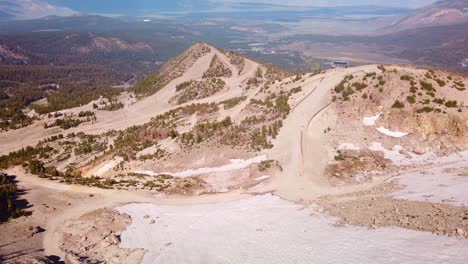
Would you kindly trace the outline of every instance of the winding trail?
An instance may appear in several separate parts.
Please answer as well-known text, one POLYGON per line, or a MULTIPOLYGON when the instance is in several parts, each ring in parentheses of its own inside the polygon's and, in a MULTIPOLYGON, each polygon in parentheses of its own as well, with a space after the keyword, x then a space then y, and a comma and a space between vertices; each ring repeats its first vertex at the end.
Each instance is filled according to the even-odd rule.
POLYGON ((283 127, 274 143, 274 147, 268 154, 270 159, 278 160, 283 167, 283 173, 273 179, 278 195, 288 200, 298 202, 309 201, 326 194, 338 194, 352 192, 368 188, 365 184, 358 187, 343 187, 337 188, 330 186, 323 176, 331 151, 325 143, 322 132, 328 127, 334 127, 334 123, 338 121, 334 109, 330 108, 332 101, 331 90, 348 75, 360 72, 376 71, 376 66, 370 65, 345 69, 334 69, 321 74, 310 77, 303 87, 306 94, 295 103, 290 114, 283 122, 283 127))

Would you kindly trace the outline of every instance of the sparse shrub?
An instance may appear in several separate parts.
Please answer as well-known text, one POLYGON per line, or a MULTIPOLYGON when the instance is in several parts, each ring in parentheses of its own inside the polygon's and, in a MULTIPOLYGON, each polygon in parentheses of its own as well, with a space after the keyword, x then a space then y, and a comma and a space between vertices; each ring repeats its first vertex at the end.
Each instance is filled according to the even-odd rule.
POLYGON ((424 106, 426 107, 421 108, 416 111, 418 113, 429 113, 434 111, 434 108, 428 106, 424 106))
POLYGON ((400 102, 402 101, 396 100, 392 106, 392 108, 403 108, 405 107, 404 103, 400 102))
POLYGON ((356 88, 356 90, 358 90, 359 91, 364 89, 368 87, 368 85, 364 83, 356 82, 357 83, 353 83, 352 86, 356 88))
POLYGON ((450 100, 446 102, 445 105, 446 107, 450 108, 454 108, 458 106, 458 104, 456 100, 450 100))
POLYGON ((446 82, 444 80, 438 79, 436 81, 440 87, 444 87, 446 84, 446 82))
POLYGON ((413 79, 414 78, 408 75, 402 75, 400 78, 400 80, 408 81, 412 81, 413 79))
POLYGON ((413 96, 409 96, 407 97, 407 101, 412 104, 416 103, 416 98, 413 94, 413 96))
POLYGON ((337 155, 333 158, 337 161, 343 161, 345 160, 345 156, 340 152, 338 152, 338 155, 337 155))
POLYGON ((340 93, 344 91, 345 89, 345 85, 346 81, 344 80, 341 82, 336 86, 335 86, 334 90, 336 93, 340 93))
POLYGON ((422 89, 430 92, 432 91, 434 92, 436 91, 432 84, 428 82, 422 81, 420 81, 420 86, 421 84, 422 89))
POLYGON ((242 101, 246 100, 247 97, 243 96, 244 97, 238 97, 230 99, 221 102, 219 103, 224 105, 224 109, 230 109, 234 107, 240 103, 242 101))
POLYGON ((346 88, 342 93, 342 94, 344 98, 347 98, 356 92, 350 87, 346 88))

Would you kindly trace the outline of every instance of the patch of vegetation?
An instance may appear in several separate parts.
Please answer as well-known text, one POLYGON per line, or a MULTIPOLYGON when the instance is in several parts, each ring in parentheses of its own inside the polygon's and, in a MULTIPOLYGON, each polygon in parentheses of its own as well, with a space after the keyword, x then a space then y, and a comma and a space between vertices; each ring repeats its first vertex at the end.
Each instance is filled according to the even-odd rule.
POLYGON ((446 83, 444 80, 440 79, 436 79, 436 81, 440 87, 444 87, 446 84, 446 83))
POLYGON ((57 119, 51 124, 45 124, 44 127, 46 129, 54 127, 59 127, 65 130, 67 130, 71 128, 76 127, 85 122, 84 120, 67 117, 68 118, 61 119, 57 119))
POLYGON ((21 216, 25 215, 25 212, 17 206, 16 201, 17 196, 19 191, 16 183, 13 176, 8 176, 10 175, 0 173, 0 223, 4 222, 11 218, 17 218, 21 216))
POLYGON ((78 117, 81 118, 86 117, 90 117, 95 116, 95 113, 91 111, 81 111, 80 113, 79 111, 78 117))
POLYGON ((402 75, 400 78, 400 80, 408 81, 412 82, 411 81, 415 79, 411 76, 407 75, 402 75))
POLYGON ((368 85, 366 83, 356 82, 357 83, 353 83, 352 86, 355 87, 356 90, 359 91, 364 89, 368 87, 368 85))
POLYGON ((455 108, 459 105, 458 104, 456 100, 450 100, 446 102, 445 105, 447 108, 455 108))
POLYGON ((223 80, 215 78, 208 78, 210 79, 205 79, 201 81, 191 81, 188 86, 184 84, 184 86, 180 93, 177 97, 177 103, 182 104, 188 102, 192 100, 205 98, 215 94, 220 91, 224 88, 226 84, 223 80))
POLYGON ((380 65, 379 64, 378 69, 382 71, 382 73, 385 73, 387 70, 384 65, 380 65))
POLYGON ((247 99, 246 95, 241 97, 237 97, 223 101, 218 104, 220 104, 224 105, 224 109, 230 109, 236 106, 241 102, 247 99))
POLYGON ((434 111, 434 108, 432 107, 426 106, 422 108, 421 108, 415 111, 418 113, 430 113, 434 111))
POLYGON ((282 114, 284 118, 288 115, 291 109, 291 108, 288 102, 289 101, 289 97, 285 95, 280 95, 282 96, 278 96, 275 101, 275 110, 282 114))
POLYGON ((413 94, 413 96, 407 96, 407 101, 412 104, 416 103, 416 98, 413 94))
POLYGON ((186 81, 181 83, 177 85, 176 86, 176 90, 177 92, 189 87, 191 85, 192 81, 186 81))
POLYGON ((435 92, 436 90, 431 83, 423 81, 420 81, 420 84, 423 90, 425 90, 429 92, 435 92))
POLYGON ((343 98, 346 100, 348 99, 346 98, 350 98, 348 97, 352 95, 356 92, 350 87, 347 87, 342 93, 343 98))
POLYGON ((166 79, 161 76, 159 72, 157 72, 148 76, 130 89, 130 90, 140 97, 152 95, 162 89, 168 82, 166 79))
POLYGON ((398 100, 396 100, 392 106, 392 108, 403 108, 405 107, 404 103, 398 100))
POLYGON ((106 111, 115 111, 124 108, 125 105, 121 102, 116 100, 112 100, 112 98, 109 103, 102 107, 98 108, 99 110, 106 111))
POLYGON ((343 161, 347 158, 340 152, 342 151, 338 151, 338 155, 335 155, 334 159, 336 160, 334 161, 343 161))
POLYGON ((258 170, 261 172, 263 172, 271 168, 271 166, 273 162, 273 160, 265 160, 267 161, 263 161, 259 164, 258 165, 258 170))
POLYGON ((228 78, 232 76, 232 71, 225 65, 221 62, 217 55, 214 55, 212 59, 208 70, 204 73, 203 78, 217 78, 224 77, 228 78))
POLYGON ((302 87, 300 86, 293 88, 289 91, 289 95, 290 97, 293 93, 294 94, 298 93, 302 91, 302 87))

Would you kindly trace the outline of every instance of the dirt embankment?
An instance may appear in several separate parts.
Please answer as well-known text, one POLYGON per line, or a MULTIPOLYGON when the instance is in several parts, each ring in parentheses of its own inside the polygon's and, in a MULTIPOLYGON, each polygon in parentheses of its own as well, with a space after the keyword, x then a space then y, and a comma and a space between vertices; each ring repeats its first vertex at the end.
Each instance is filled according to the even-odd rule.
POLYGON ((66 225, 61 248, 66 254, 65 259, 67 263, 97 263, 103 260, 108 260, 109 263, 140 263, 144 253, 144 249, 123 249, 119 247, 120 241, 120 234, 131 222, 131 218, 127 215, 118 213, 117 211, 110 209, 98 209, 98 210, 85 214, 78 219, 70 222, 66 225))

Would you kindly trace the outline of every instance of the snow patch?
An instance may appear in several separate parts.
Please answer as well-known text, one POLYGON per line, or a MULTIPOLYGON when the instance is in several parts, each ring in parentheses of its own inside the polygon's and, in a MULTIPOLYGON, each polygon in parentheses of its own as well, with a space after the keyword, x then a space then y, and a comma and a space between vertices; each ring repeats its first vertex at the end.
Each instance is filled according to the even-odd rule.
POLYGON ((384 153, 384 157, 391 160, 395 165, 414 165, 437 164, 441 164, 453 162, 457 162, 463 160, 468 160, 468 151, 461 152, 455 153, 445 156, 439 157, 434 153, 430 151, 424 154, 420 155, 410 152, 403 154, 404 148, 400 145, 396 145, 391 149, 387 149, 383 146, 381 142, 371 142, 368 149, 372 151, 379 151, 384 153))
POLYGON ((412 172, 402 175, 397 178, 401 186, 405 186, 400 190, 392 194, 395 198, 413 201, 424 201, 434 203, 444 203, 456 206, 468 206, 468 181, 468 177, 464 176, 460 176, 446 171, 448 169, 453 168, 468 167, 468 161, 463 161, 445 166, 429 169, 423 173, 419 172, 412 172))
POLYGON ((398 138, 403 137, 409 134, 410 133, 396 131, 392 131, 388 129, 383 127, 380 127, 376 129, 381 133, 388 136, 398 138))
POLYGON ((146 174, 152 176, 156 176, 162 174, 166 174, 175 177, 185 178, 197 175, 212 173, 225 172, 243 169, 251 165, 252 164, 259 163, 263 161, 267 160, 266 155, 262 155, 247 160, 237 159, 231 159, 229 164, 223 166, 217 167, 209 167, 205 168, 193 169, 175 173, 165 172, 156 173, 156 172, 150 170, 140 171, 135 171, 135 173, 146 174))
POLYGON ((400 153, 405 149, 400 145, 395 145, 392 150, 387 149, 383 146, 381 142, 371 142, 368 149, 372 151, 379 151, 384 153, 384 157, 391 160, 394 164, 399 165, 410 165, 425 164, 430 160, 436 157, 434 153, 427 153, 423 155, 417 155, 413 153, 408 153, 408 155, 400 153))
POLYGON ((368 117, 364 117, 362 121, 365 126, 374 126, 376 122, 380 117, 382 113, 380 112, 378 113, 374 116, 368 117))
POLYGON ((258 177, 253 180, 257 181, 262 181, 270 178, 270 176, 266 176, 268 175, 264 176, 258 177))
POLYGON ((130 204, 115 208, 120 212, 131 216, 132 222, 122 234, 120 247, 125 248, 142 248, 146 250, 142 263, 225 263, 229 264, 242 263, 326 263, 330 264, 349 263, 371 264, 408 263, 416 264, 435 263, 444 263, 463 264, 468 258, 468 240, 399 228, 379 228, 373 231, 367 228, 350 226, 336 227, 334 219, 311 207, 306 207, 283 200, 273 195, 268 194, 226 203, 182 206, 174 206, 147 204, 130 204))
POLYGON ((360 150, 360 147, 353 145, 355 144, 349 143, 345 143, 341 144, 338 148, 338 150, 360 150))

